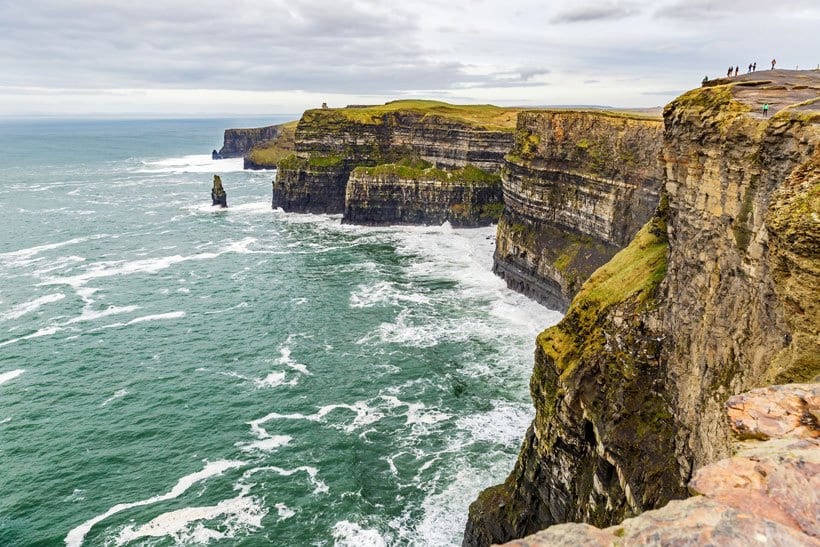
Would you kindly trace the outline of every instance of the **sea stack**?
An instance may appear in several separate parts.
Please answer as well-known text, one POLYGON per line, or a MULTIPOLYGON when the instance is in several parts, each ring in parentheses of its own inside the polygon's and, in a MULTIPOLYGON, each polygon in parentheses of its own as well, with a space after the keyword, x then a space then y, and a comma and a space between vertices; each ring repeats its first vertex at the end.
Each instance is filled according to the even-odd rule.
POLYGON ((227 195, 222 185, 221 179, 218 175, 214 175, 212 193, 212 205, 214 206, 218 205, 223 208, 227 208, 227 195))

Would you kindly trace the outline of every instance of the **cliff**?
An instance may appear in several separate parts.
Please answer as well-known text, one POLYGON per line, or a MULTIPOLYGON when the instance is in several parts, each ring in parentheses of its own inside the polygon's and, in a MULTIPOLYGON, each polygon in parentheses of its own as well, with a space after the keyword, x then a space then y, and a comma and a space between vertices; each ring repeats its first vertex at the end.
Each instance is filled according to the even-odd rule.
POLYGON ((662 178, 660 159, 662 119, 635 114, 600 111, 538 111, 520 113, 513 148, 506 158, 503 171, 503 185, 505 210, 499 226, 493 271, 506 280, 510 287, 554 308, 564 311, 585 280, 620 249, 624 247, 651 215, 657 205, 662 178))
POLYGON ((265 140, 254 145, 244 156, 244 169, 260 170, 263 169, 276 169, 278 162, 293 153, 295 149, 295 133, 297 121, 293 121, 274 127, 278 128, 275 136, 269 140, 265 140))
POLYGON ((223 158, 242 157, 252 149, 256 145, 275 139, 280 133, 283 126, 288 124, 280 124, 257 128, 240 128, 226 129, 224 132, 223 145, 218 153, 223 158))
POLYGON ((457 169, 469 165, 491 173, 498 171, 503 163, 503 156, 512 146, 517 110, 484 105, 452 105, 435 101, 396 101, 379 106, 308 110, 304 113, 295 130, 295 155, 279 162, 277 177, 273 184, 273 207, 282 207, 285 211, 343 213, 346 185, 354 168, 421 160, 441 169, 457 169))
POLYGON ((417 168, 394 164, 389 164, 370 168, 358 167, 352 173, 346 187, 344 222, 372 225, 419 224, 440 225, 446 221, 457 227, 472 227, 488 225, 497 221, 503 207, 500 177, 470 166, 451 171, 441 170, 428 165, 417 168))
POLYGON ((626 248, 593 274, 574 298, 563 321, 538 336, 531 391, 537 415, 527 433, 515 468, 505 483, 485 490, 470 507, 464 545, 485 545, 524 536, 554 524, 582 521, 602 528, 684 496, 694 470, 731 454, 730 432, 722 416, 724 403, 734 394, 776 382, 810 381, 820 373, 818 294, 820 290, 820 223, 817 217, 820 200, 820 72, 787 73, 775 81, 738 78, 732 84, 696 89, 681 96, 665 108, 662 148, 663 193, 658 210, 626 248), (764 119, 758 109, 766 101, 775 115, 764 119))
POLYGON ((552 547, 562 545, 581 545, 607 547, 654 544, 667 545, 718 545, 744 547, 759 544, 816 546, 820 544, 820 426, 820 384, 804 385, 793 384, 760 389, 730 398, 727 404, 728 424, 737 439, 734 455, 699 469, 688 485, 693 497, 683 501, 673 501, 662 509, 648 512, 603 530, 587 524, 562 524, 509 544, 504 547, 552 547))

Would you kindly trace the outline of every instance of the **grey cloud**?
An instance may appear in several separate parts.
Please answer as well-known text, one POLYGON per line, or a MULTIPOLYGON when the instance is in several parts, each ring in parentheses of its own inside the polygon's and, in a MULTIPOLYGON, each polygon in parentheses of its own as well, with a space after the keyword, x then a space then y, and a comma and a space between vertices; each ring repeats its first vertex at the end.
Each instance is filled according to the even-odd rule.
POLYGON ((633 3, 611 2, 607 3, 601 2, 596 3, 580 5, 561 12, 552 18, 552 22, 561 23, 572 23, 613 20, 622 19, 637 14, 640 10, 633 3))
POLYGON ((195 87, 216 89, 299 90, 333 93, 352 92, 385 92, 409 88, 448 88, 465 79, 460 63, 430 61, 425 47, 414 37, 419 17, 411 13, 384 9, 384 3, 341 0, 280 1, 242 5, 232 12, 222 2, 206 1, 196 3, 168 0, 160 4, 79 1, 71 3, 37 0, 30 2, 11 0, 7 10, 0 15, 0 69, 6 85, 72 87, 195 87))
POLYGON ((765 0, 723 0, 719 2, 712 0, 676 0, 671 3, 658 9, 655 13, 660 18, 703 21, 712 18, 742 17, 753 13, 766 12, 774 15, 780 12, 804 8, 817 8, 816 0, 782 0, 773 6, 772 2, 765 0))

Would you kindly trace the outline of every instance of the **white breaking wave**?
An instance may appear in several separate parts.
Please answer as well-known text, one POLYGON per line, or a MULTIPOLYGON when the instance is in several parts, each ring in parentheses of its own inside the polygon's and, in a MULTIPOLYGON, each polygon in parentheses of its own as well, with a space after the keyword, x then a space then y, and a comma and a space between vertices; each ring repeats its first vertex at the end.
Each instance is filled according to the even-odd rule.
POLYGON ((360 427, 374 423, 384 418, 384 414, 378 410, 370 407, 366 401, 358 401, 352 405, 344 404, 336 404, 323 406, 316 413, 311 415, 307 415, 299 413, 283 414, 274 412, 250 423, 253 432, 258 435, 262 434, 268 435, 260 425, 273 420, 304 420, 318 422, 326 422, 325 417, 335 410, 342 409, 348 410, 353 412, 357 415, 350 424, 339 427, 344 431, 349 433, 360 427))
POLYGON ((358 524, 346 520, 337 522, 334 526, 332 533, 335 541, 334 545, 337 547, 385 547, 386 544, 380 533, 376 530, 363 528, 358 524))
POLYGON ((181 495, 196 483, 223 473, 228 470, 242 466, 245 462, 230 460, 221 460, 207 463, 201 471, 182 477, 172 489, 165 494, 134 502, 117 504, 104 513, 93 518, 73 529, 66 535, 65 542, 67 547, 80 547, 89 531, 98 523, 115 514, 136 507, 148 505, 176 498, 181 495))
POLYGON ((4 373, 0 373, 0 385, 1 385, 18 377, 26 371, 23 369, 17 369, 4 373))
POLYGON ((212 541, 234 538, 237 533, 262 527, 262 519, 268 512, 257 498, 241 495, 234 498, 224 500, 213 506, 189 507, 161 514, 145 524, 138 526, 126 526, 120 533, 116 540, 116 546, 124 545, 141 538, 151 537, 156 538, 171 536, 179 545, 192 544, 206 544, 212 541), (210 521, 223 516, 227 517, 218 525, 222 530, 210 529, 201 521, 210 521), (191 523, 200 523, 192 528, 191 523))
POLYGON ((107 398, 100 406, 106 406, 113 401, 123 397, 129 393, 126 389, 120 389, 114 393, 111 397, 107 398))
POLYGON ((220 160, 213 160, 211 155, 203 154, 197 154, 155 161, 144 162, 144 167, 137 170, 137 172, 146 173, 167 173, 171 174, 192 173, 222 173, 244 171, 244 163, 243 158, 231 158, 220 160))
POLYGON ((186 312, 182 311, 175 311, 161 314, 157 314, 138 317, 127 322, 126 325, 131 325, 151 321, 182 318, 186 316, 186 312))
POLYGON ((0 320, 6 320, 17 319, 40 308, 42 306, 46 304, 59 301, 65 298, 65 294, 60 293, 45 295, 28 302, 23 303, 13 307, 6 313, 0 316, 0 320))
POLYGON ((419 304, 430 304, 430 298, 424 294, 416 293, 408 293, 407 288, 400 287, 395 283, 385 281, 381 281, 371 285, 359 285, 355 291, 350 295, 350 306, 353 308, 367 308, 385 304, 396 305, 402 302, 409 302, 419 304))
POLYGON ((290 518, 296 514, 295 510, 291 509, 283 503, 278 503, 274 505, 277 510, 279 517, 278 521, 286 520, 290 518))
POLYGON ((287 435, 275 435, 251 442, 247 443, 236 443, 235 446, 246 452, 257 451, 270 452, 282 446, 288 445, 293 438, 287 435))
POLYGON ((530 403, 513 403, 508 401, 497 400, 492 401, 493 409, 487 412, 467 415, 456 420, 457 427, 469 431, 474 440, 501 444, 512 447, 518 446, 534 416, 534 410, 530 403))
POLYGON ((60 327, 53 326, 40 329, 34 333, 21 337, 16 338, 9 340, 0 343, 0 347, 12 344, 20 341, 44 336, 48 336, 54 334, 62 330, 60 327))

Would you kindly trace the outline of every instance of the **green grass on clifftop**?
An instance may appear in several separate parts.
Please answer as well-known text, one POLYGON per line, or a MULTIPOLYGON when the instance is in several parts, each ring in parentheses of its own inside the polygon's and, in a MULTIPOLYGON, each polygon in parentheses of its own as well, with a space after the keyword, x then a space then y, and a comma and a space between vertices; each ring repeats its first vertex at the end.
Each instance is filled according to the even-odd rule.
POLYGON ((302 121, 307 123, 325 121, 345 121, 368 125, 383 125, 385 115, 393 113, 413 113, 428 117, 437 117, 454 122, 461 123, 481 129, 501 131, 512 131, 516 128, 517 114, 523 109, 499 107, 492 105, 455 105, 443 102, 430 100, 399 100, 380 105, 331 109, 319 109, 309 110, 304 113, 302 121))
POLYGON ((407 180, 416 180, 449 182, 455 184, 473 184, 490 185, 501 184, 500 175, 495 174, 484 171, 471 165, 467 165, 461 168, 453 170, 446 170, 433 167, 430 163, 428 167, 413 165, 408 165, 400 163, 378 165, 373 167, 357 167, 352 173, 375 177, 393 176, 407 180))
POLYGON ((611 307, 631 299, 639 308, 647 303, 666 274, 667 265, 666 258, 668 245, 665 221, 659 216, 655 216, 639 231, 629 245, 618 253, 607 263, 598 269, 584 284, 573 300, 565 317, 559 324, 544 331, 538 337, 538 343, 546 355, 551 358, 563 375, 569 375, 581 360, 602 350, 606 341, 600 329, 600 320, 611 307))
POLYGON ((293 153, 295 146, 295 132, 298 121, 293 121, 281 125, 280 133, 276 138, 258 145, 251 150, 247 157, 255 164, 262 167, 274 168, 283 159, 293 153))

